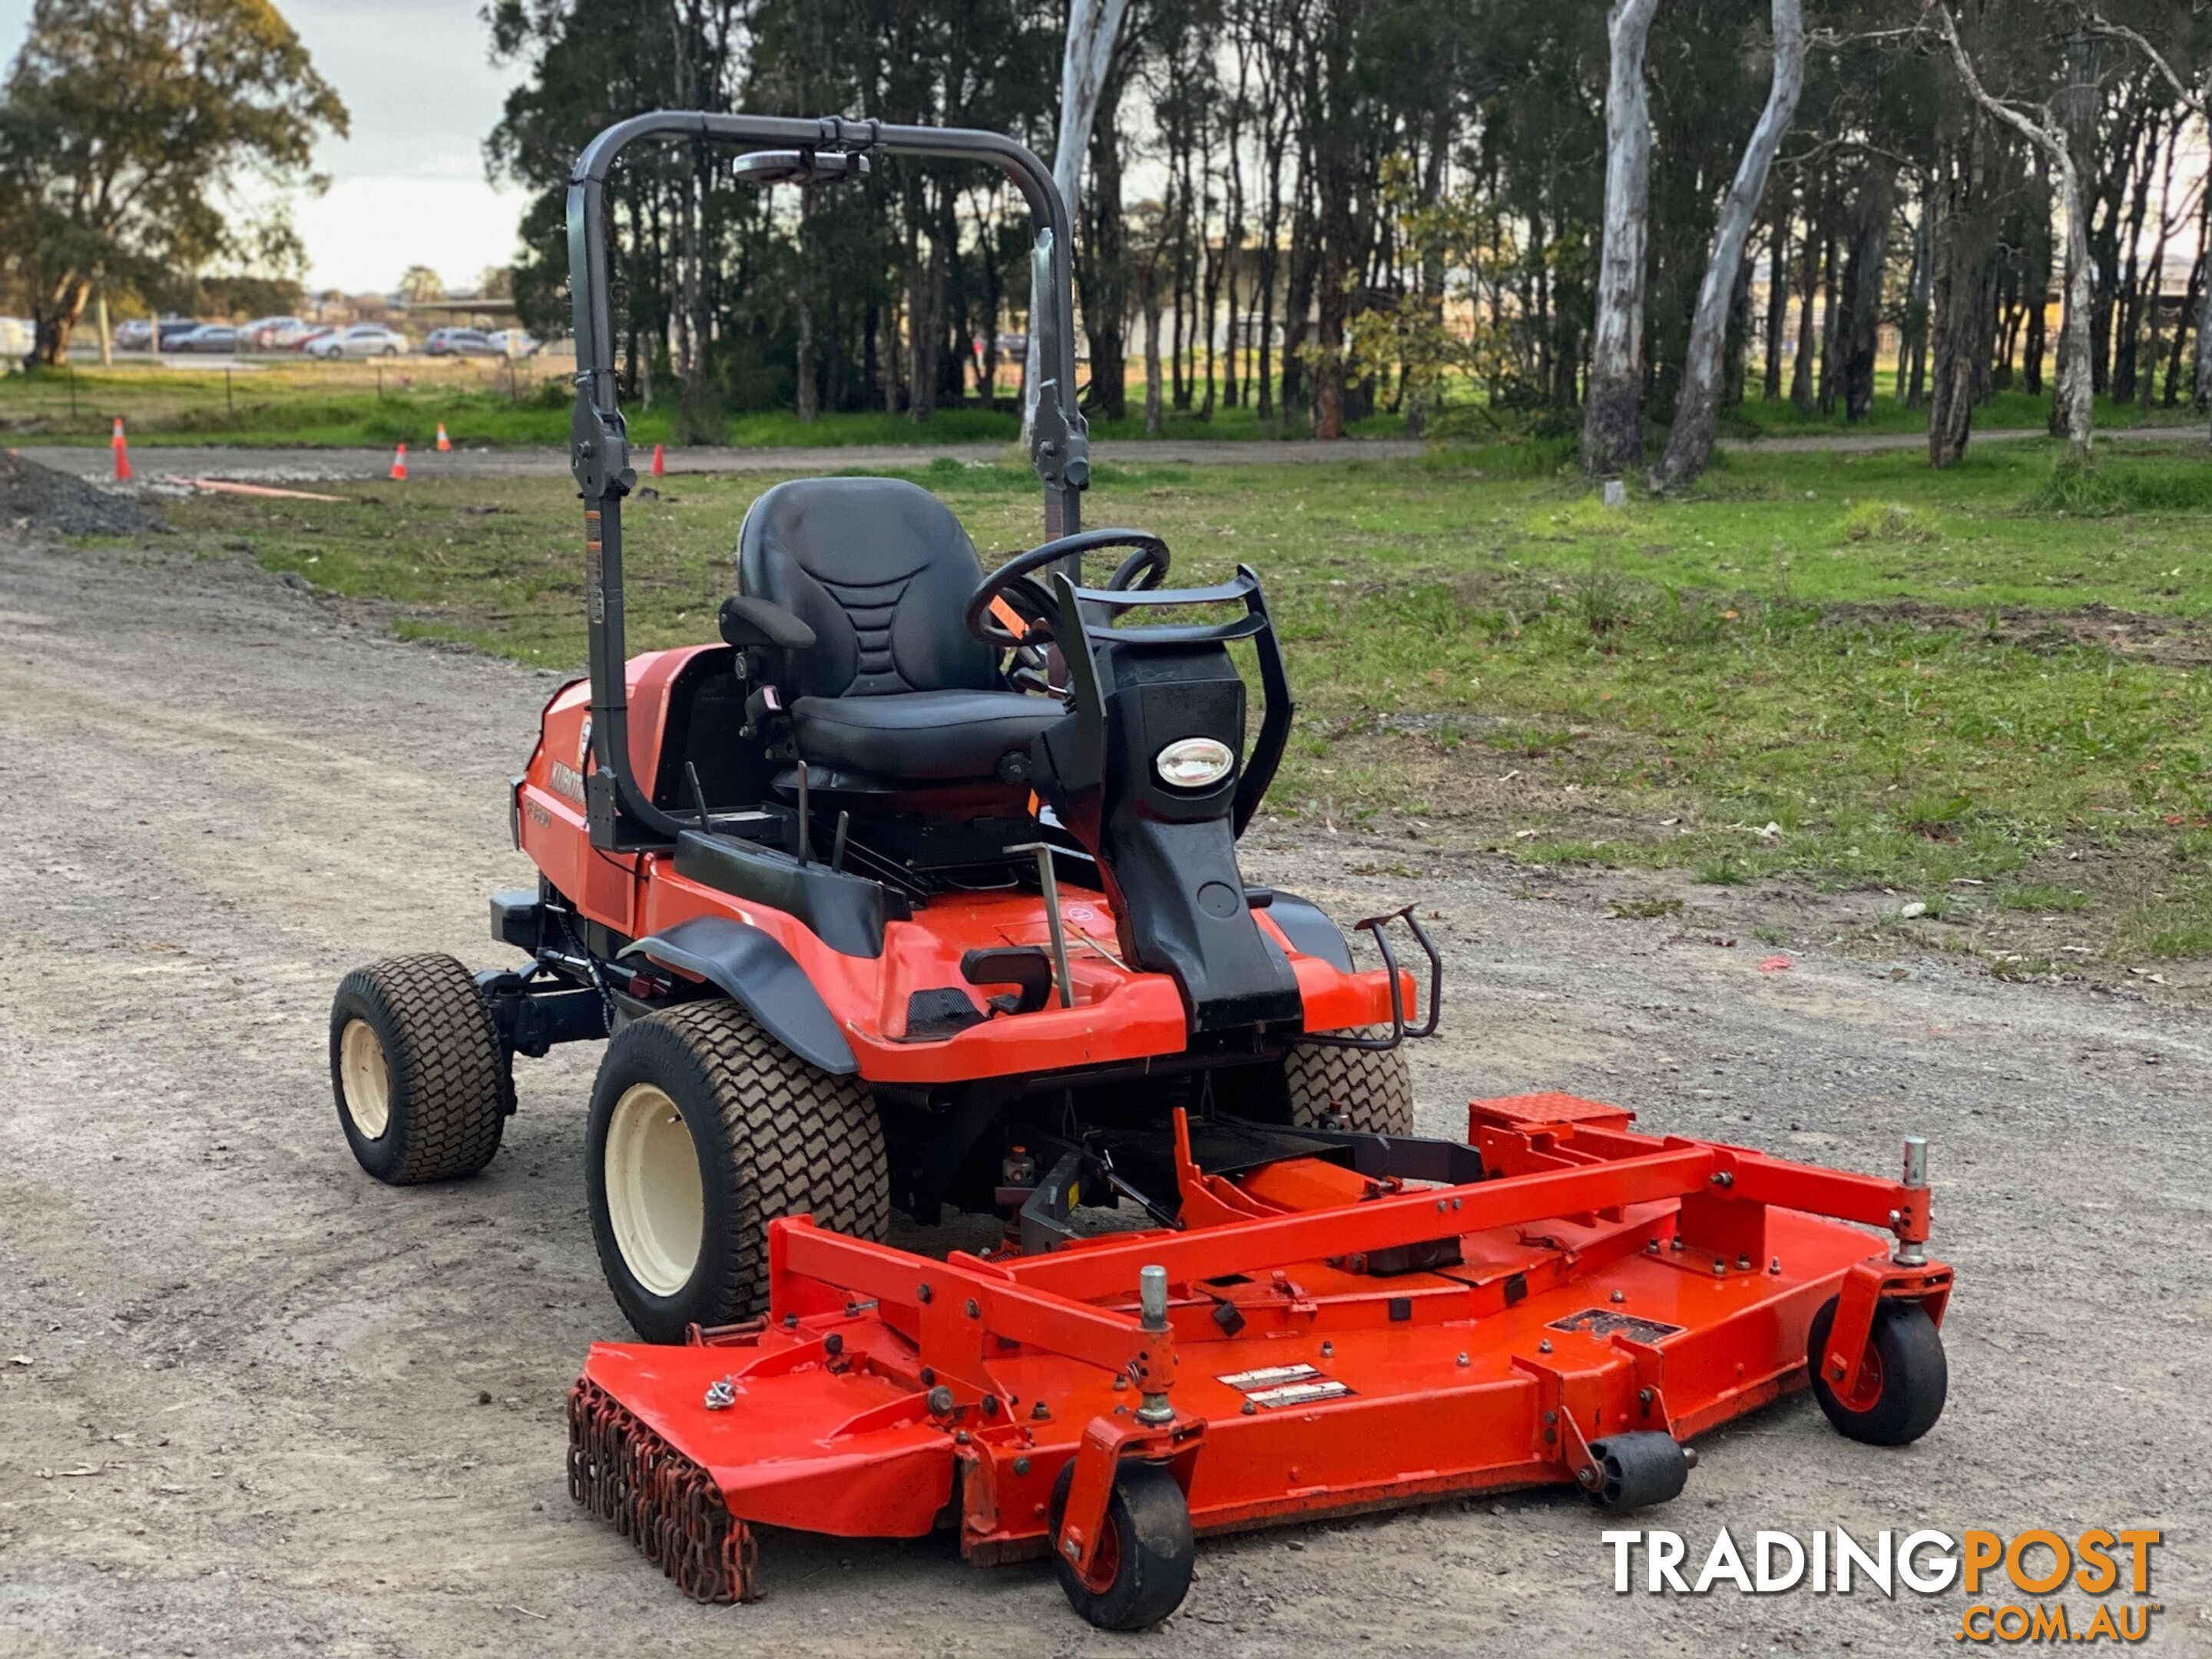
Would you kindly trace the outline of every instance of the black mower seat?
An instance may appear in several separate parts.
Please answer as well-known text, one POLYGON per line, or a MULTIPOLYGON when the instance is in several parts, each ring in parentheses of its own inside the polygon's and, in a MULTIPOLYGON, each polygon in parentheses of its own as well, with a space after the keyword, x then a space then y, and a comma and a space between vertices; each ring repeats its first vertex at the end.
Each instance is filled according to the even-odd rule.
POLYGON ((739 532, 738 590, 787 608, 814 629, 816 644, 795 654, 789 708, 798 750, 809 763, 888 780, 937 782, 994 778, 1005 756, 1026 752, 1037 733, 1065 713, 1055 700, 1006 690, 1000 684, 995 653, 967 631, 963 613, 983 573, 974 545, 955 516, 929 492, 903 480, 860 477, 795 480, 772 487, 754 502, 739 532))
POLYGON ((921 781, 976 780, 994 776, 1002 759, 1010 754, 1027 755, 1034 738, 1066 713, 1054 699, 1000 690, 949 690, 878 696, 799 698, 790 707, 798 750, 811 763, 873 775, 921 781))

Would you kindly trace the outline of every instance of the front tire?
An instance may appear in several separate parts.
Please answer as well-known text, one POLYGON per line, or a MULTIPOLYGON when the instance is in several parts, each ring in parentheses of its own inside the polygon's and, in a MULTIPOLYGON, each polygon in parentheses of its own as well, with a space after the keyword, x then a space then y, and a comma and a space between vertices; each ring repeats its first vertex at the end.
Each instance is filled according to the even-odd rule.
POLYGON ((496 1152, 514 1101, 510 1060, 472 975, 450 955, 426 954, 386 959, 347 975, 334 998, 330 1023, 330 1060, 333 1091, 343 1130, 361 1167, 387 1184, 407 1185, 473 1175, 487 1166, 496 1152))
POLYGON ((1833 1426, 1848 1437, 1872 1445, 1899 1446, 1920 1438, 1939 1419, 1948 1396, 1948 1363, 1938 1329, 1920 1304, 1885 1299, 1877 1303, 1870 1335, 1870 1363, 1862 1366, 1859 1387, 1850 1399, 1839 1397, 1823 1372, 1828 1340, 1839 1301, 1832 1297, 1814 1316, 1808 1332, 1808 1353, 1812 1391, 1833 1426))
MULTIPOLYGON (((1413 1131, 1413 1081, 1401 1048, 1379 1052, 1301 1043, 1293 1046, 1285 1061, 1284 1076, 1291 1125, 1302 1127, 1325 1127, 1408 1137, 1413 1131)), ((1374 1037, 1387 1035, 1386 1028, 1376 1027, 1346 1034, 1374 1037)))
MULTIPOLYGON (((1194 1564, 1194 1537, 1187 1502, 1168 1467, 1138 1462, 1123 1462, 1117 1467, 1107 1510, 1106 1531, 1094 1576, 1087 1582, 1054 1547, 1052 1558, 1063 1590, 1075 1610, 1096 1628, 1136 1632, 1158 1624, 1177 1610, 1188 1594, 1194 1564)), ((1055 1480, 1048 1509, 1051 1537, 1056 1541, 1076 1464, 1071 1457, 1055 1480)))
POLYGON ((647 1341, 681 1342, 688 1325, 718 1326, 753 1316, 765 1309, 768 1290, 767 1221, 778 1217, 810 1213, 820 1226, 872 1241, 883 1238, 890 1216, 888 1167, 879 1120, 863 1083, 819 1070, 785 1049, 736 1002, 713 1000, 636 1019, 609 1042, 593 1091, 585 1158, 593 1235, 610 1287, 629 1322, 647 1341))

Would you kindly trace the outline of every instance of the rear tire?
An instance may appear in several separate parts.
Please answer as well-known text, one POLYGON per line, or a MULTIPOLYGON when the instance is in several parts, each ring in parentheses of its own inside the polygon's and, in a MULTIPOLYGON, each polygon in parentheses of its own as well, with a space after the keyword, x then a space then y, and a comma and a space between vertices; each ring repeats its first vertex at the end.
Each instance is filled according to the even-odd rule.
POLYGON ((1849 1401, 1839 1397, 1823 1374, 1824 1357, 1839 1301, 1832 1297, 1816 1312, 1808 1331, 1808 1351, 1811 1389, 1834 1427, 1848 1437, 1872 1445, 1899 1446, 1920 1438, 1939 1419, 1948 1396, 1948 1363, 1938 1329, 1923 1306, 1887 1298, 1877 1303, 1870 1337, 1874 1376, 1862 1376, 1860 1389, 1849 1401))
POLYGON ((609 1042, 593 1091, 585 1158, 592 1231, 609 1285, 629 1322, 647 1341, 681 1342, 688 1325, 718 1326, 754 1316, 765 1310, 768 1291, 767 1221, 778 1217, 810 1213, 819 1226, 872 1241, 883 1238, 890 1217, 888 1165, 878 1113, 860 1079, 829 1074, 789 1053, 733 1000, 692 1004, 632 1022, 609 1042))
MULTIPOLYGON (((1187 1502, 1170 1470, 1163 1465, 1123 1461, 1116 1469, 1105 1517, 1109 1537, 1104 1540, 1096 1583, 1086 1583, 1054 1546, 1052 1557, 1063 1590, 1075 1610, 1097 1628, 1137 1632, 1156 1625, 1177 1610, 1188 1594, 1194 1563, 1194 1538, 1187 1502)), ((1050 1535, 1056 1541, 1076 1464, 1071 1457, 1055 1480, 1048 1509, 1050 1535)))
MULTIPOLYGON (((1411 1074, 1401 1049, 1377 1052, 1299 1042, 1290 1050, 1283 1069, 1291 1126, 1304 1127, 1327 1127, 1399 1136, 1411 1135, 1413 1128, 1413 1102, 1411 1074)), ((1346 1034, 1372 1037, 1388 1035, 1387 1028, 1376 1027, 1346 1034)))
POLYGON ((514 1108, 510 1060, 471 972, 450 955, 426 954, 386 959, 347 975, 334 998, 330 1024, 330 1060, 333 1090, 342 1127, 361 1167, 388 1184, 407 1185, 473 1175, 487 1166, 498 1149, 506 1117, 514 1108))

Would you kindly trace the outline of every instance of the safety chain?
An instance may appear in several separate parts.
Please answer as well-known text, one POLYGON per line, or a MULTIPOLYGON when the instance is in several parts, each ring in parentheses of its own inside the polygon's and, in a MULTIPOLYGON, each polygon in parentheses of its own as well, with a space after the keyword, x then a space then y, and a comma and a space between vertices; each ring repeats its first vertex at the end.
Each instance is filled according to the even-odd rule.
POLYGON ((693 1600, 718 1604, 756 1600, 757 1543, 746 1525, 732 1516, 707 1470, 678 1451, 606 1391, 580 1376, 568 1395, 569 1444, 568 1472, 570 1496, 596 1516, 610 1522, 693 1600))

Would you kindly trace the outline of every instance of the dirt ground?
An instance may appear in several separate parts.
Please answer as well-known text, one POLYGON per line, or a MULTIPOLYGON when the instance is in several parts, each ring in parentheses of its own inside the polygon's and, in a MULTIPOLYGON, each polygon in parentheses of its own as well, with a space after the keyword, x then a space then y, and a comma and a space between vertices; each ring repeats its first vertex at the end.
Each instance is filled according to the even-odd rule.
MULTIPOLYGON (((1898 1653, 1954 1651, 1963 1595, 1615 1595, 1600 1515, 1565 1493, 1533 1493, 1206 1542, 1186 1608, 1151 1636, 1105 1637, 1077 1622, 1042 1565, 971 1571, 940 1540, 880 1546, 770 1535, 758 1606, 698 1608, 565 1496, 562 1399, 590 1340, 625 1334, 592 1255, 577 1155, 592 1053, 525 1064, 506 1146, 484 1177, 447 1188, 386 1190, 353 1164, 333 1121, 323 1047, 329 993, 345 968, 383 953, 440 948, 489 964, 483 895, 529 873, 507 846, 503 796, 552 681, 501 664, 388 641, 247 565, 14 544, 0 550, 0 1655, 729 1652, 855 1654, 1898 1653)), ((1425 1130, 1455 1131, 1467 1098, 1555 1085, 1632 1106, 1644 1123, 1886 1173, 1908 1131, 1931 1138, 1938 1252, 1956 1266, 1949 1410, 1922 1443, 1889 1452, 1843 1441, 1802 1395, 1707 1437, 1687 1494, 1640 1522, 1683 1532, 1695 1567, 1718 1526, 1788 1530, 2155 1527, 2154 1651, 2212 1652, 2211 1437, 2200 1401, 2212 1355, 2203 1021, 2164 991, 2002 983, 1932 957, 1800 953, 1784 971, 1698 910, 1618 919, 1589 882, 1535 883, 1477 854, 1426 851, 1401 875, 1403 843, 1263 823, 1248 842, 1249 871, 1353 916, 1419 897, 1449 954, 1447 1033, 1414 1058, 1425 1130)))

